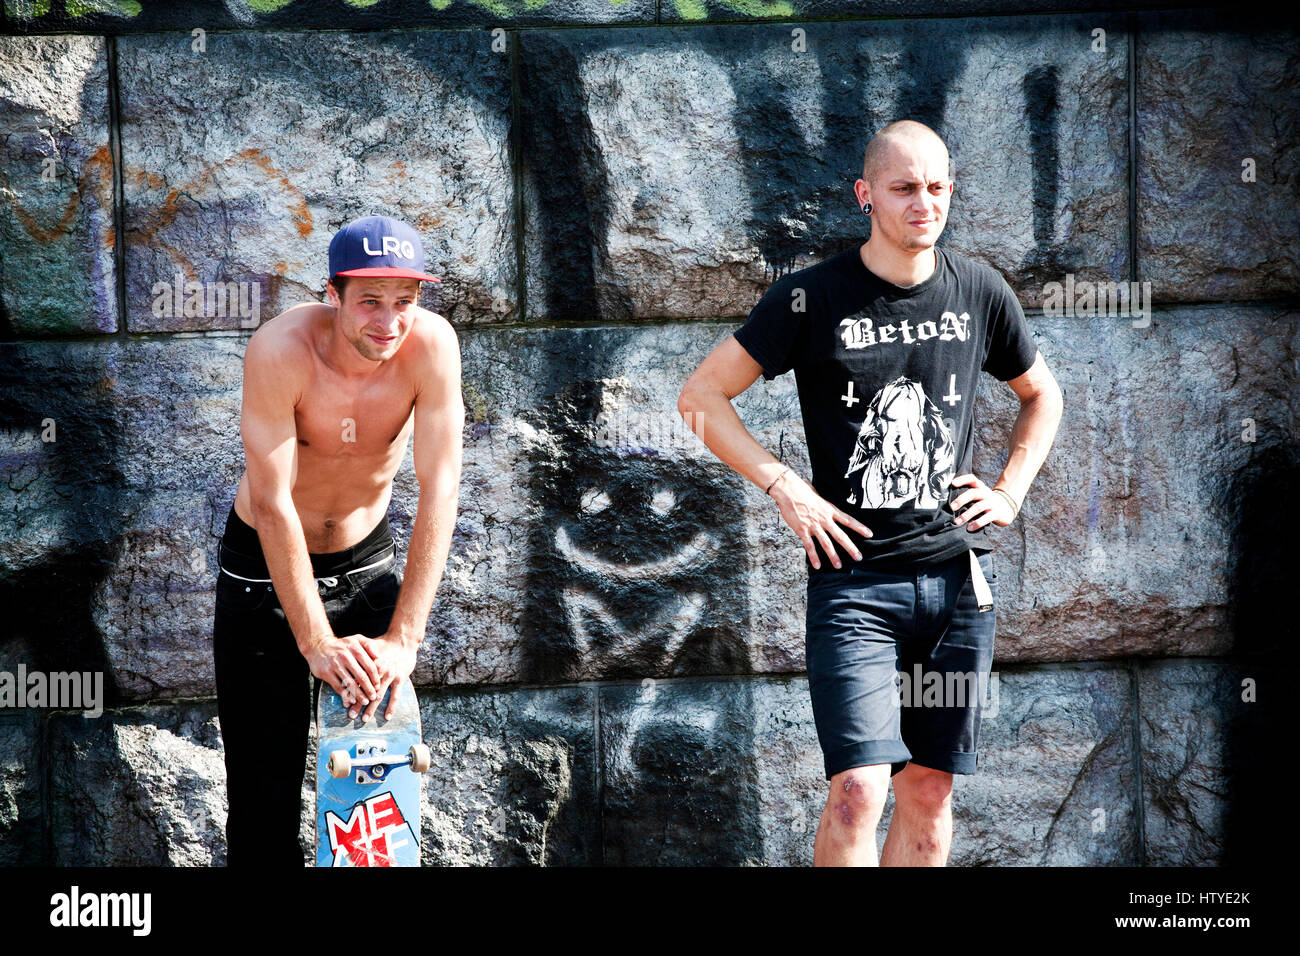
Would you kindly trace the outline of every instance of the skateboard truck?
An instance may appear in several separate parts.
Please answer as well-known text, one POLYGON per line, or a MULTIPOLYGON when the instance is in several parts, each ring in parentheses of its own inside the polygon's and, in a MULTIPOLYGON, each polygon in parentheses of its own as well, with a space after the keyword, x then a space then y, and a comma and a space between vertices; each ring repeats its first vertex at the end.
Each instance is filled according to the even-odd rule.
POLYGON ((362 785, 371 785, 383 782, 392 768, 409 765, 414 773, 425 773, 431 764, 431 752, 425 743, 413 744, 403 756, 388 756, 386 741, 377 741, 366 745, 359 744, 354 748, 357 752, 355 758, 345 750, 330 751, 328 769, 332 777, 339 779, 345 778, 355 770, 355 783, 362 785))

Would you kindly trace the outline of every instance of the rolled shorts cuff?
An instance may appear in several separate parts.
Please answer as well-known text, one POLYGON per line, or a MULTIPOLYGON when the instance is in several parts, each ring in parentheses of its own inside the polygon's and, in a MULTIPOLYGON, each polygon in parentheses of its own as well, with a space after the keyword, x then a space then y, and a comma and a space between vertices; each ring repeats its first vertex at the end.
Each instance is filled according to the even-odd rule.
POLYGON ((824 754, 824 760, 826 779, 831 779, 834 775, 853 768, 878 764, 899 764, 912 759, 912 754, 901 741, 893 739, 860 742, 844 745, 824 754))
POLYGON ((928 768, 955 774, 966 775, 975 774, 977 767, 977 752, 951 751, 937 754, 917 754, 911 757, 912 762, 928 768))

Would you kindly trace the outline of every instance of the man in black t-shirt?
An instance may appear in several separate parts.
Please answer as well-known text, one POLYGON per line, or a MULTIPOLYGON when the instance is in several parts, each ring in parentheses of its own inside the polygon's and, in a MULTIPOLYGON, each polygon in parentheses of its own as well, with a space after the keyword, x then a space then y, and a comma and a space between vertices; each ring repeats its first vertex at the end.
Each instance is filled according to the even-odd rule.
POLYGON ((756 305, 745 324, 708 356, 683 387, 678 408, 692 425, 708 420, 700 437, 720 459, 777 500, 782 516, 804 545, 808 564, 806 656, 813 712, 831 790, 816 834, 815 863, 876 865, 875 831, 892 778, 896 808, 879 862, 883 865, 944 865, 950 847, 952 774, 975 772, 981 701, 991 669, 997 580, 986 525, 1010 525, 1051 446, 1062 409, 1061 391, 1039 355, 1016 297, 995 270, 938 247, 953 189, 946 146, 930 128, 906 119, 886 126, 869 142, 854 193, 872 223, 870 240, 778 280, 756 305), (811 486, 752 439, 730 402, 761 375, 768 380, 794 370, 812 470, 811 486), (1008 384, 1021 401, 1007 464, 992 489, 972 473, 975 391, 981 370, 1008 384))

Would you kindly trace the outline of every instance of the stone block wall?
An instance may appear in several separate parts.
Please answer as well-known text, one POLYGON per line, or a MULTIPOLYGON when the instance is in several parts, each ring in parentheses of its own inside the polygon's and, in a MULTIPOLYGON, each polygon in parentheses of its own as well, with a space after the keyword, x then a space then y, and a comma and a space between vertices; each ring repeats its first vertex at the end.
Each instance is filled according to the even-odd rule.
MULTIPOLYGON (((224 775, 209 648, 217 545, 243 464, 238 424, 243 350, 252 329, 289 305, 321 296, 329 236, 349 218, 378 212, 414 223, 441 284, 423 301, 455 322, 462 347, 467 418, 460 518, 415 675, 435 764, 425 794, 424 861, 439 864, 807 864, 825 792, 803 661, 803 551, 762 495, 712 458, 675 413, 681 382, 776 278, 866 238, 851 190, 868 136, 895 117, 926 121, 949 143, 958 185, 944 245, 996 267, 1020 297, 1039 347, 1065 393, 1065 414, 1053 450, 1013 526, 992 530, 999 587, 996 704, 985 720, 979 773, 956 780, 954 865, 1212 865, 1250 858, 1282 693, 1276 654, 1296 630, 1283 602, 1300 569, 1279 518, 1300 484, 1296 32, 1258 18, 1172 4, 960 2, 553 0, 539 4, 219 2, 5 0, 0 83, 0 671, 99 673, 107 709, 98 717, 40 706, 0 706, 0 864, 208 864, 224 862, 224 775), (1052 308, 1050 282, 1140 283, 1151 306, 1146 315, 1086 316, 1052 308), (177 308, 170 291, 187 282, 234 283, 236 306, 177 308)), ((790 376, 754 386, 735 403, 755 438, 808 474, 797 396, 790 376)), ((1005 463, 1015 396, 988 378, 980 389, 975 471, 991 483, 1005 463)), ((419 494, 408 449, 390 509, 402 561, 419 494)))

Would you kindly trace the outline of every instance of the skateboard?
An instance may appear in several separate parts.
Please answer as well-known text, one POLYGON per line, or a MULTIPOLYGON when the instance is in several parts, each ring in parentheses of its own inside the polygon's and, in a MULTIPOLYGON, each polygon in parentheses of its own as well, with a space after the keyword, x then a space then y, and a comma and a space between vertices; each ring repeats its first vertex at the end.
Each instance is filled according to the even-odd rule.
POLYGON ((418 866, 420 862, 420 807, 422 774, 430 768, 430 749, 422 742, 418 702, 410 681, 401 683, 397 706, 391 719, 383 718, 390 694, 386 694, 368 723, 362 724, 360 715, 351 719, 337 692, 322 684, 317 705, 318 751, 316 779, 316 866, 418 866))

